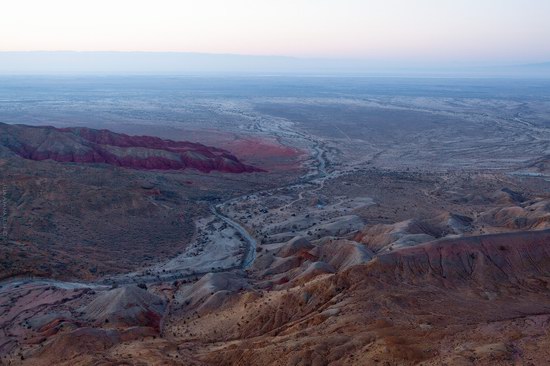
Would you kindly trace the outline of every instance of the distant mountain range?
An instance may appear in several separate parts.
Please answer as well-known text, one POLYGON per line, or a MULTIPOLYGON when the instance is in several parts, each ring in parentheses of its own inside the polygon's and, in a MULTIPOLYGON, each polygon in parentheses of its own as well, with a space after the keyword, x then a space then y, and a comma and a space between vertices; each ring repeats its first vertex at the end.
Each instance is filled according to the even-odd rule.
POLYGON ((171 52, 79 52, 63 51, 53 52, 45 51, 43 52, 0 52, 0 75, 29 75, 33 74, 46 75, 99 74, 136 75, 201 75, 208 74, 265 75, 333 75, 347 76, 352 75, 375 76, 431 76, 500 77, 541 77, 550 78, 550 62, 523 65, 495 66, 453 66, 433 64, 428 66, 419 64, 408 65, 404 62, 385 62, 364 60, 299 58, 278 56, 260 56, 171 52))
POLYGON ((550 62, 543 62, 545 63, 540 63, 524 65, 522 66, 524 67, 539 68, 550 69, 550 62))

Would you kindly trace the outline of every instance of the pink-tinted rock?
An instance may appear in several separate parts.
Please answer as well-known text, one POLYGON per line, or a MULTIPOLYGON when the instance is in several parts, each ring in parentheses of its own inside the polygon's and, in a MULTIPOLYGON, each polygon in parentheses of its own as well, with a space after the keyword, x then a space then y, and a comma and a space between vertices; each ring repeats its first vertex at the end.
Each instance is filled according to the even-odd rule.
POLYGON ((0 124, 0 131, 2 135, 0 142, 2 147, 24 158, 37 161, 50 160, 61 162, 88 163, 103 163, 111 165, 136 169, 155 170, 177 170, 191 168, 203 172, 218 171, 232 173, 258 172, 263 170, 243 163, 227 151, 192 142, 166 140, 149 136, 132 136, 116 133, 106 130, 97 130, 86 128, 75 128, 33 127, 29 126, 0 124))

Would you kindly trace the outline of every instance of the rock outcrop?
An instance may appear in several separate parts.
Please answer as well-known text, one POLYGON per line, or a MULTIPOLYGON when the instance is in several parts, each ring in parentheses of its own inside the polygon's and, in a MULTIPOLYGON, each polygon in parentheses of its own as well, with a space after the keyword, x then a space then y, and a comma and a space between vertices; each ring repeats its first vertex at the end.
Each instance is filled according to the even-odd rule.
POLYGON ((192 142, 166 140, 149 136, 131 136, 112 132, 108 130, 98 130, 86 128, 63 128, 0 124, 0 155, 14 154, 26 159, 40 161, 49 159, 60 162, 87 163, 101 163, 134 169, 155 170, 178 170, 190 168, 205 172, 216 171, 232 173, 258 172, 263 170, 244 164, 228 151, 192 142))

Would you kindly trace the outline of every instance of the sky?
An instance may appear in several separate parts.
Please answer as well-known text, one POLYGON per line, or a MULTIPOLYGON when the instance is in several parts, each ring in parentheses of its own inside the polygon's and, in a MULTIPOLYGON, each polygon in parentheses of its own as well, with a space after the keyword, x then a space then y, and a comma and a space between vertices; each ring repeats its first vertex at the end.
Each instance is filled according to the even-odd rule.
POLYGON ((550 0, 150 0, 0 0, 0 51, 115 51, 190 52, 222 54, 284 56, 308 58, 367 60, 374 62, 414 66, 447 65, 502 65, 532 63, 550 61, 550 0))

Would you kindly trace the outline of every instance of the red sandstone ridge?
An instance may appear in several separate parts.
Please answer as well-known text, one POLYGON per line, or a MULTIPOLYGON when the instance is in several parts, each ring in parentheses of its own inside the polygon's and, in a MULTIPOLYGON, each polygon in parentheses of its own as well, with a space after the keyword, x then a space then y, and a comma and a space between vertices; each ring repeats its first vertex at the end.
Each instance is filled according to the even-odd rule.
POLYGON ((27 159, 39 161, 48 159, 60 162, 93 163, 104 163, 112 165, 136 169, 157 170, 176 170, 190 168, 204 172, 217 171, 232 173, 259 172, 264 170, 241 163, 235 156, 225 150, 196 143, 167 140, 149 136, 132 136, 116 133, 106 130, 97 130, 86 128, 72 128, 36 127, 21 125, 0 124, 0 148, 4 154, 10 152, 27 159))
POLYGON ((303 163, 309 159, 309 154, 305 151, 296 146, 289 146, 280 141, 276 138, 243 133, 235 133, 217 130, 205 129, 198 131, 184 131, 183 139, 187 139, 195 141, 201 141, 207 144, 224 149, 254 165, 259 166, 271 172, 275 172, 279 171, 284 172, 296 171, 303 168, 303 163))
POLYGON ((278 141, 266 138, 259 138, 247 136, 245 137, 241 136, 238 138, 234 138, 228 141, 220 141, 221 146, 241 157, 265 167, 271 171, 286 171, 300 169, 303 160, 308 155, 304 151, 280 144, 278 141))

